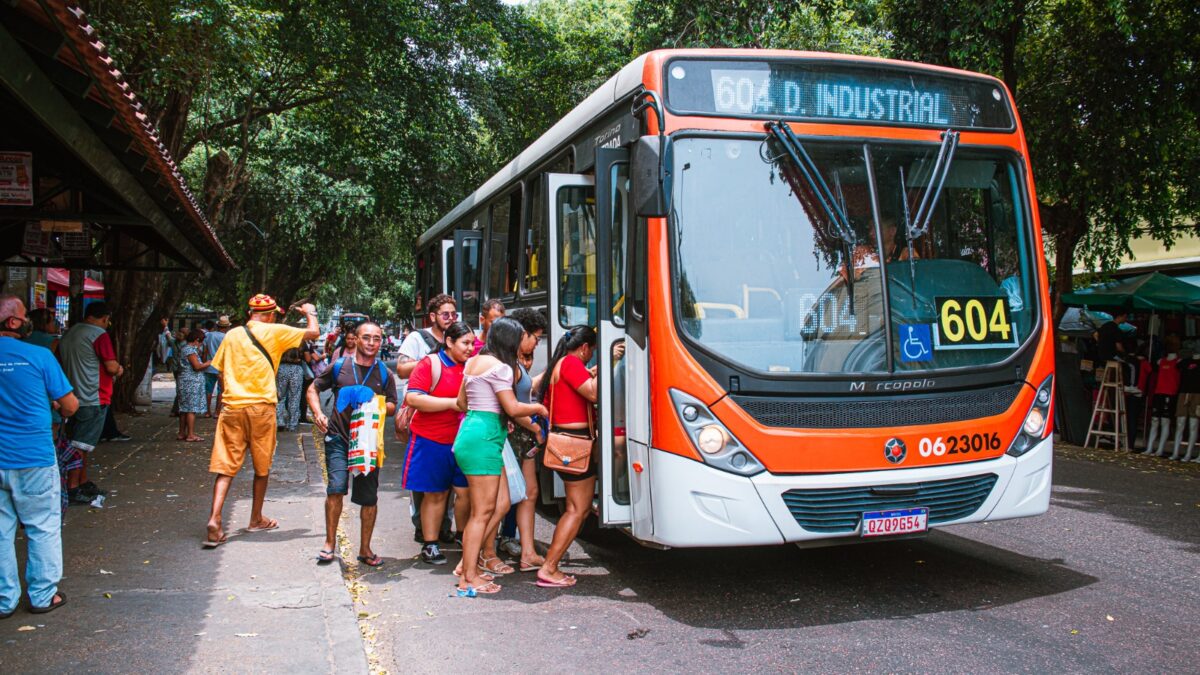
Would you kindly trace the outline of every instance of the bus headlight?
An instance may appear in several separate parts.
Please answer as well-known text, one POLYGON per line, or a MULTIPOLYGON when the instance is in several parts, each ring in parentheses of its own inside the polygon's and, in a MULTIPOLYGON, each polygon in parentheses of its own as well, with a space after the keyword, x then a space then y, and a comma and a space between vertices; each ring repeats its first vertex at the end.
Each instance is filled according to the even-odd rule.
POLYGON ((1044 437, 1049 425, 1049 416, 1053 391, 1053 375, 1047 377, 1039 387, 1034 399, 1020 430, 1006 453, 1017 458, 1029 451, 1044 437))
POLYGON ((748 476, 763 472, 765 468, 728 430, 705 405, 695 398, 672 388, 669 392, 680 420, 704 462, 709 465, 736 474, 748 476))
POLYGON ((721 427, 714 425, 710 425, 701 429, 699 433, 696 437, 696 445, 702 452, 711 455, 720 452, 726 446, 726 437, 721 427))

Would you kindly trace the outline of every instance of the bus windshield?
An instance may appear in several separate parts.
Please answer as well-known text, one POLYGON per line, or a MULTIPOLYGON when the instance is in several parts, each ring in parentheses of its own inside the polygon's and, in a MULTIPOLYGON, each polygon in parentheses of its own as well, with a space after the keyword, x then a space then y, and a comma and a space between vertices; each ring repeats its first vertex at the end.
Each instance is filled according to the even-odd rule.
POLYGON ((1023 213, 1017 156, 1002 151, 959 148, 945 170, 934 176, 939 147, 935 144, 804 141, 803 146, 822 180, 807 180, 778 144, 767 140, 687 137, 674 141, 673 252, 678 281, 674 290, 683 334, 722 360, 764 373, 887 373, 976 366, 1004 361, 1031 335, 1037 309, 1031 231, 1023 213), (928 197, 927 218, 914 217, 928 197), (835 200, 838 209, 821 208, 824 198, 835 200))

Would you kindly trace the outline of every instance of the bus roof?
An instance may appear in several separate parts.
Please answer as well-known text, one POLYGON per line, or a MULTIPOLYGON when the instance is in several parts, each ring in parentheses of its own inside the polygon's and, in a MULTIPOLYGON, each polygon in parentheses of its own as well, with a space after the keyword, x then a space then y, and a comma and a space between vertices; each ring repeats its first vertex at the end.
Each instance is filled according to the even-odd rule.
POLYGON ((568 113, 528 147, 418 238, 417 247, 425 245, 444 229, 479 206, 486 203, 501 189, 525 171, 539 164, 622 97, 630 94, 642 85, 644 64, 649 54, 643 54, 628 64, 568 113))
POLYGON ((815 58, 886 64, 990 80, 1001 86, 1012 99, 1003 82, 989 75, 939 66, 883 58, 842 54, 793 50, 725 49, 693 49, 662 49, 642 54, 625 66, 477 189, 459 203, 418 238, 417 247, 423 247, 434 239, 441 238, 444 230, 480 206, 485 204, 522 173, 539 165, 577 134, 601 115, 615 102, 632 93, 643 84, 646 61, 653 56, 659 63, 676 56, 693 57, 708 57, 815 58))

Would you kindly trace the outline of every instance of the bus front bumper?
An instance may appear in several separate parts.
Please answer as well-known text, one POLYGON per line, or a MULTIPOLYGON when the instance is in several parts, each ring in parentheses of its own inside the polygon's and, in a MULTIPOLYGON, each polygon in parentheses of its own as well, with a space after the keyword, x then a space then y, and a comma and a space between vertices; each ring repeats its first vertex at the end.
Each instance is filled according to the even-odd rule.
POLYGON ((860 538, 860 525, 843 532, 816 531, 802 527, 783 498, 787 491, 822 490, 947 481, 996 476, 994 485, 971 514, 931 524, 931 529, 947 525, 1033 516, 1048 510, 1051 485, 1053 448, 1052 439, 1048 437, 1020 458, 1004 455, 996 459, 943 466, 849 473, 808 475, 774 475, 767 472, 747 479, 674 454, 652 449, 649 475, 652 500, 652 532, 634 532, 637 537, 670 547, 741 546, 830 541, 860 538))

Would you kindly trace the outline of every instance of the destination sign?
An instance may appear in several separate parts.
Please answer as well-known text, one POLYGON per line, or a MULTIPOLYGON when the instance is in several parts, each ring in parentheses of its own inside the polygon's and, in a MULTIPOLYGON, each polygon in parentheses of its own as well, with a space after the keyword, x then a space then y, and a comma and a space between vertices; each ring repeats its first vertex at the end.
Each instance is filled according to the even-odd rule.
POLYGON ((1014 126, 1003 89, 993 82, 882 67, 824 62, 695 61, 673 60, 667 67, 667 105, 676 114, 696 113, 710 115, 793 119, 797 120, 1001 130, 1011 130, 1014 126))

